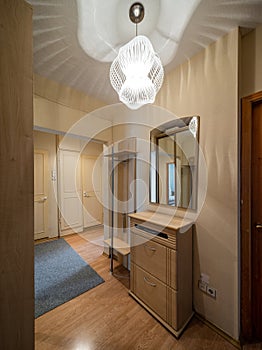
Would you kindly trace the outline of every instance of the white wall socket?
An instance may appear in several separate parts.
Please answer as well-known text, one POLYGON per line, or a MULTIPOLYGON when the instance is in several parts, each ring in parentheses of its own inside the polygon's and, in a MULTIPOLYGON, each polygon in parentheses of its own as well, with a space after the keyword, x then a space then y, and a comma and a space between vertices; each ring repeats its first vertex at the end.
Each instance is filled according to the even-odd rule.
POLYGON ((211 297, 216 298, 217 292, 217 290, 215 288, 207 286, 207 288, 206 293, 211 296, 211 297))
POLYGON ((215 288, 208 286, 210 285, 201 279, 199 279, 198 282, 198 288, 203 292, 215 299, 216 299, 217 295, 217 290, 215 288))

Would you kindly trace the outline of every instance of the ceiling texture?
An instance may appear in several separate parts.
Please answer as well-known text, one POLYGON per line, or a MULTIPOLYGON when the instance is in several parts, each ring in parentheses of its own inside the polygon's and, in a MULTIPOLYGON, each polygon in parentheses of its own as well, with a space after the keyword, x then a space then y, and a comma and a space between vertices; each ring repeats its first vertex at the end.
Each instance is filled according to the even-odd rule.
MULTIPOLYGON (((93 96, 109 104, 118 102, 118 96, 110 84, 109 75, 110 66, 120 47, 132 39, 136 33, 135 24, 129 20, 129 8, 136 1, 126 0, 29 0, 33 8, 33 39, 34 69, 35 73, 93 96)), ((237 26, 250 29, 262 24, 262 0, 140 0, 146 10, 144 20, 137 27, 138 35, 145 35, 150 39, 164 66, 165 73, 182 63, 237 26)))

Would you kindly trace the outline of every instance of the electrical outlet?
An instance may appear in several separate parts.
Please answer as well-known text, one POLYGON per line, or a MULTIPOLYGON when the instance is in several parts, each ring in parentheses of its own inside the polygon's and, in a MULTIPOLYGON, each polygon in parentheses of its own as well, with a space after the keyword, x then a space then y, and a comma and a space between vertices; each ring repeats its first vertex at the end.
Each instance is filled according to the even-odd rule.
POLYGON ((211 287, 208 286, 206 290, 206 293, 215 299, 216 299, 217 291, 215 288, 211 287))
POLYGON ((198 280, 198 288, 202 291, 206 293, 207 291, 207 284, 201 280, 198 280))

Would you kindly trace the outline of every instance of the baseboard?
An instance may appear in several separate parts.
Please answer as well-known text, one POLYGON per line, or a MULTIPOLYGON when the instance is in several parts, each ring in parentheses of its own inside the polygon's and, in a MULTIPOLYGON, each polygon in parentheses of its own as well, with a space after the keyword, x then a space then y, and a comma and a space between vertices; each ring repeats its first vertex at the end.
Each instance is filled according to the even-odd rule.
POLYGON ((52 238, 46 237, 48 238, 43 238, 35 240, 34 241, 34 245, 36 245, 42 243, 51 241, 56 240, 59 238, 57 237, 50 237, 52 238))
POLYGON ((241 349, 241 346, 240 341, 237 340, 233 338, 226 333, 222 330, 213 324, 209 321, 204 318, 203 316, 196 312, 195 313, 195 317, 205 324, 206 325, 217 333, 229 342, 238 349, 241 349))
POLYGON ((98 228, 102 228, 104 225, 101 223, 97 223, 97 224, 89 226, 83 227, 83 231, 80 233, 85 233, 87 231, 98 228))
POLYGON ((60 237, 63 237, 75 234, 82 233, 83 233, 83 227, 79 227, 81 228, 69 228, 62 230, 60 230, 60 237))

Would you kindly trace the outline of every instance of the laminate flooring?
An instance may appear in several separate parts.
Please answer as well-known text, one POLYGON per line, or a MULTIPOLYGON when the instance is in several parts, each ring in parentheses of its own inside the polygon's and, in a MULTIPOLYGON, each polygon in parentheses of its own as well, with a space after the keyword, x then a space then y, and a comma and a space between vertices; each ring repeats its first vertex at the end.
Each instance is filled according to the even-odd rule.
POLYGON ((262 343, 258 343, 256 344, 251 344, 245 345, 243 346, 243 350, 262 350, 262 343))
MULTIPOLYGON (((178 340, 133 299, 128 295, 129 279, 116 277, 109 272, 109 259, 103 253, 103 247, 93 243, 88 239, 76 234, 64 238, 84 260, 88 262, 104 279, 104 283, 47 313, 35 320, 35 350, 103 350, 151 349, 200 350, 236 350, 234 346, 194 317, 178 340)), ((115 261, 115 274, 128 277, 129 272, 115 261)), ((102 228, 97 228, 97 236, 102 228)), ((91 229, 89 233, 95 234, 91 229)))

